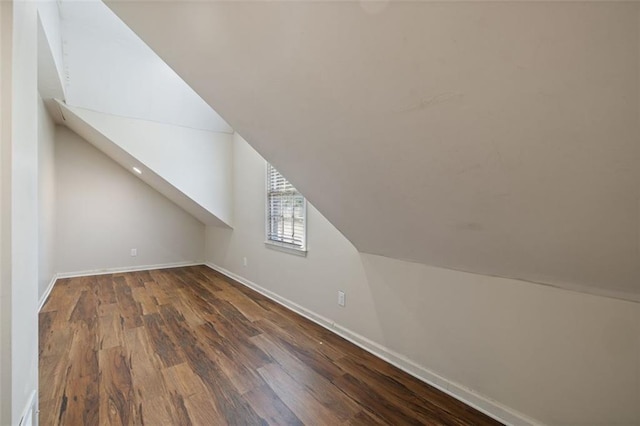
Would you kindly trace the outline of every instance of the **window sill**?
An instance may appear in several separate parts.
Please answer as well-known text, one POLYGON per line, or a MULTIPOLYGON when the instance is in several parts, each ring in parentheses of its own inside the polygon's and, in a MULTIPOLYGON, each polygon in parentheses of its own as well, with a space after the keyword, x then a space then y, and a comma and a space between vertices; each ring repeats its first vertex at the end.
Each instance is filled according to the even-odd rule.
POLYGON ((287 253, 303 257, 307 257, 307 250, 290 246, 285 244, 272 241, 265 241, 265 247, 270 249, 287 253))

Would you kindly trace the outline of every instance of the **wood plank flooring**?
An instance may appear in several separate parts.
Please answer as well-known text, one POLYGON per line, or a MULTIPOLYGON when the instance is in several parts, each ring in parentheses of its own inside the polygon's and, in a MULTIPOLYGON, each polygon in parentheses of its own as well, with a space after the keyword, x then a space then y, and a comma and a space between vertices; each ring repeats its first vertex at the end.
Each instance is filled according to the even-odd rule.
POLYGON ((39 317, 40 331, 40 425, 261 425, 374 425, 378 424, 477 425, 496 425, 495 421, 373 356, 341 338, 245 287, 204 266, 189 267, 58 280, 39 317))

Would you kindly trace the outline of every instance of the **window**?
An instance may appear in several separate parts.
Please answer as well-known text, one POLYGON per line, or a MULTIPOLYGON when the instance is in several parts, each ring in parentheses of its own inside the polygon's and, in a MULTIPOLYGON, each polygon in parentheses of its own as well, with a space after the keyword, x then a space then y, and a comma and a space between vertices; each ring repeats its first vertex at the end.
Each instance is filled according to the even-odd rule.
POLYGON ((267 206, 266 235, 267 243, 287 249, 291 249, 299 254, 304 254, 306 250, 306 199, 271 165, 267 163, 267 206))

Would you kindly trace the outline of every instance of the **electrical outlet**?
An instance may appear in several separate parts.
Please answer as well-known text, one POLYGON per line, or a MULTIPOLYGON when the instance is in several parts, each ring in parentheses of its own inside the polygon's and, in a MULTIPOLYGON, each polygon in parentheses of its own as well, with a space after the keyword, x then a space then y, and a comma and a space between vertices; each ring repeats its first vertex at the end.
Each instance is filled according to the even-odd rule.
POLYGON ((345 305, 345 292, 341 291, 338 291, 338 305, 344 307, 345 305))
POLYGON ((243 266, 246 266, 244 267, 248 266, 248 264, 247 257, 243 257, 243 266))
POLYGON ((137 250, 136 248, 132 248, 130 254, 133 257, 137 256, 137 250))

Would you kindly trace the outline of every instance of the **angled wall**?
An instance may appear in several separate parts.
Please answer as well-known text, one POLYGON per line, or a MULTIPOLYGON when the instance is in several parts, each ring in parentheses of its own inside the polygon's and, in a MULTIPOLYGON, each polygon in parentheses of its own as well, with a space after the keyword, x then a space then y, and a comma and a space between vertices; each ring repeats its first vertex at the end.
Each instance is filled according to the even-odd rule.
POLYGON ((43 9, 40 18, 40 56, 39 65, 40 91, 50 110, 58 123, 63 123, 129 170, 135 167, 142 171, 141 178, 202 222, 211 225, 231 226, 230 173, 231 127, 165 63, 100 1, 90 0, 82 2, 58 2, 43 9), (62 90, 54 90, 62 75, 62 90), (62 62, 62 74, 58 71, 62 62))
POLYGON ((190 263, 202 261, 204 245, 204 225, 185 211, 149 186, 129 170, 122 167, 75 133, 63 126, 57 126, 55 132, 55 179, 56 183, 55 218, 56 223, 55 256, 56 271, 62 274, 92 272, 113 269, 126 269, 146 266, 190 263), (137 249, 137 256, 131 256, 131 249, 137 249))
POLYGON ((231 127, 162 60, 99 0, 60 2, 66 66, 68 104, 115 115, 216 132, 232 132, 231 127))
POLYGON ((210 225, 231 226, 233 213, 231 201, 231 134, 206 131, 100 113, 59 103, 63 116, 64 124, 90 142, 124 167, 130 169, 135 166, 142 170, 140 178, 204 223, 210 225))
POLYGON ((57 41, 57 47, 55 36, 60 37, 59 21, 56 21, 57 15, 53 13, 48 9, 52 7, 56 13, 57 9, 56 3, 52 2, 43 2, 40 7, 48 6, 45 10, 49 10, 49 13, 44 13, 40 10, 38 22, 38 87, 41 97, 48 100, 56 98, 63 100, 65 99, 64 75, 63 75, 61 51, 56 51, 56 47, 61 48, 61 39, 57 41))
POLYGON ((640 298, 640 222, 639 31, 639 3, 618 2, 380 2, 228 2, 168 2, 144 3, 108 1, 109 6, 271 163, 275 165, 362 252, 465 271, 514 278, 634 300, 640 298))
POLYGON ((633 426, 640 422, 640 304, 514 280, 460 272, 361 253, 312 205, 308 206, 307 257, 301 257, 267 248, 264 243, 264 222, 265 160, 239 136, 234 142, 234 202, 237 213, 234 230, 207 227, 207 260, 240 278, 256 284, 271 295, 390 360, 416 375, 512 425, 542 424, 563 426, 592 424, 633 426), (346 291, 346 307, 337 305, 337 290, 346 291))

